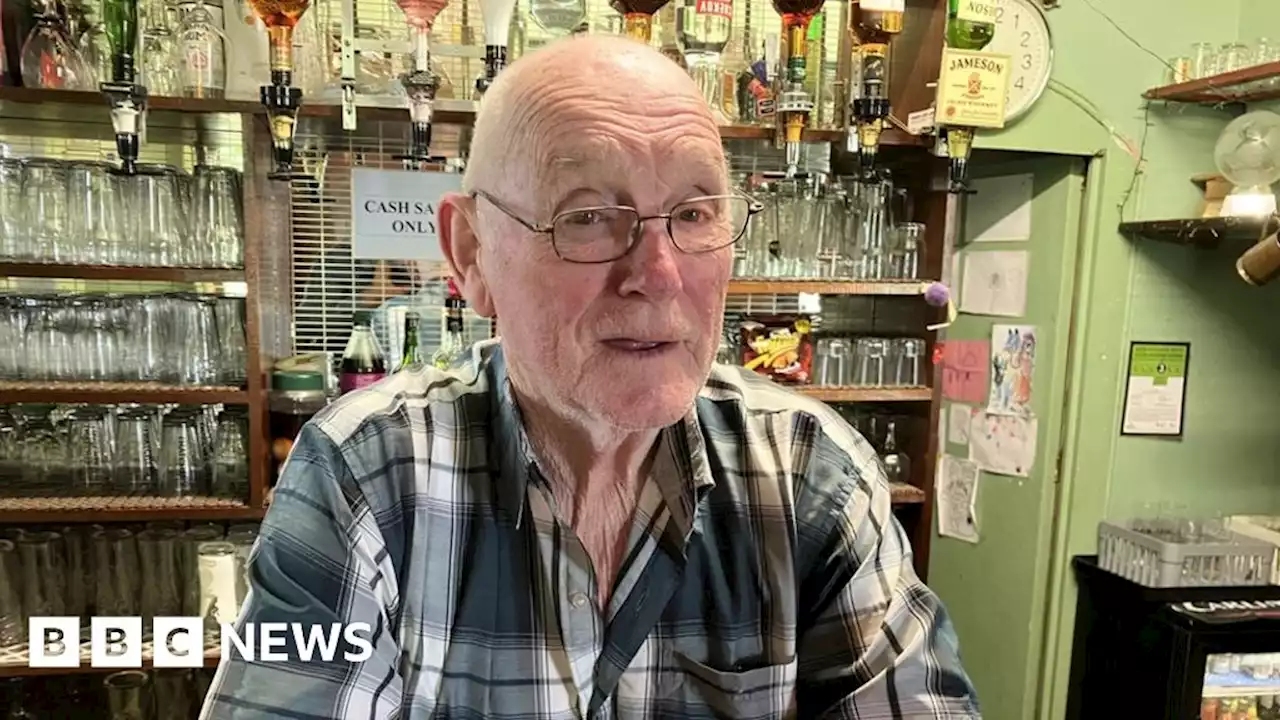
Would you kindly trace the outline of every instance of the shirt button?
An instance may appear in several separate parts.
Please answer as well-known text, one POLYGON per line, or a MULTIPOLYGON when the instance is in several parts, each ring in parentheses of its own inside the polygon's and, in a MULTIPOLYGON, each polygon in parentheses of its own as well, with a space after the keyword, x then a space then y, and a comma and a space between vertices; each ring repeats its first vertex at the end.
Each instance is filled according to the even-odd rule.
POLYGON ((574 608, 580 609, 586 606, 588 602, 588 597, 583 593, 579 592, 575 592, 570 595, 570 602, 574 608))

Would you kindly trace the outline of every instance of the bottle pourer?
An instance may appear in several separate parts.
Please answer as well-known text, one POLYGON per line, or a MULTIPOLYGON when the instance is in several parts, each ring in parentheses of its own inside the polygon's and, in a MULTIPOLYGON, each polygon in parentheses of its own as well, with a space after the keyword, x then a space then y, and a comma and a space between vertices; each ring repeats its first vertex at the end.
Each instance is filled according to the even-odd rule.
POLYGON ((302 91, 298 88, 289 85, 290 74, 284 71, 272 71, 273 84, 260 87, 261 103, 267 108, 272 138, 274 167, 267 177, 277 180, 291 180, 293 175, 294 136, 298 111, 301 105, 302 91), (281 79, 282 83, 274 82, 281 79))

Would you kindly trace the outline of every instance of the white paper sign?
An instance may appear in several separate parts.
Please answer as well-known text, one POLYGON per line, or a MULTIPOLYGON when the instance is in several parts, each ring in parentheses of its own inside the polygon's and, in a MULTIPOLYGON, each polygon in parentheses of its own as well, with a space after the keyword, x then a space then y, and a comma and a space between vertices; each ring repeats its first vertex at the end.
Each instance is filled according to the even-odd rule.
POLYGON ((950 406, 948 414, 949 433, 950 441, 958 445, 968 445, 973 413, 973 407, 967 404, 955 403, 950 406))
POLYGON ((983 470, 995 474, 1022 477, 1029 477, 1035 460, 1038 424, 1036 418, 1008 415, 997 415, 984 412, 975 412, 969 434, 969 460, 983 470))
POLYGON ((1027 251, 969 251, 964 252, 964 268, 959 311, 967 314, 1019 317, 1025 315, 1029 256, 1027 251))
POLYGON ((980 475, 978 466, 970 461, 944 454, 937 465, 936 489, 938 513, 938 531, 940 535, 974 543, 979 541, 976 507, 976 499, 980 475))
POLYGON ((439 229, 437 217, 440 200, 446 193, 460 191, 462 175, 455 173, 430 172, 352 168, 352 253, 354 258, 369 259, 421 260, 440 262, 445 260, 439 246, 439 229))
POLYGON ((965 237, 975 242, 1012 241, 1025 241, 1031 238, 1033 186, 1033 175, 1028 174, 974 179, 969 184, 974 193, 966 204, 965 237))

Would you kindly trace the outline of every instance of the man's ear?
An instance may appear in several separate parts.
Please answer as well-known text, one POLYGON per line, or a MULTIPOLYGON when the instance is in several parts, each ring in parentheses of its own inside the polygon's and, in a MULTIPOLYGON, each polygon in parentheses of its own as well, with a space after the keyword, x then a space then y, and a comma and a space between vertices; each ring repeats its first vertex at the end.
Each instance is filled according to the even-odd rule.
POLYGON ((441 199, 438 216, 441 249, 450 266, 454 280, 470 307, 480 316, 490 318, 494 316, 492 300, 486 284, 480 261, 480 248, 474 198, 458 193, 448 193, 441 199))

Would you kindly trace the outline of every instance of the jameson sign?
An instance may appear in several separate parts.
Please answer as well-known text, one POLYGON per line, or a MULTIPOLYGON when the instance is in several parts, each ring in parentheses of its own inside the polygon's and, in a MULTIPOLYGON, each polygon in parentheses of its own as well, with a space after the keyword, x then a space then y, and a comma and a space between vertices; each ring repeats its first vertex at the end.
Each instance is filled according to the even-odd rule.
POLYGON ((352 173, 351 209, 352 225, 352 253, 355 258, 440 261, 444 259, 440 251, 438 215, 439 201, 446 193, 460 190, 461 174, 453 173, 353 168, 352 173))
POLYGON ((959 50, 946 48, 943 55, 943 66, 938 88, 937 112, 935 120, 937 125, 981 128, 1000 128, 1004 126, 1005 108, 1009 82, 1010 56, 1000 54, 959 50))

